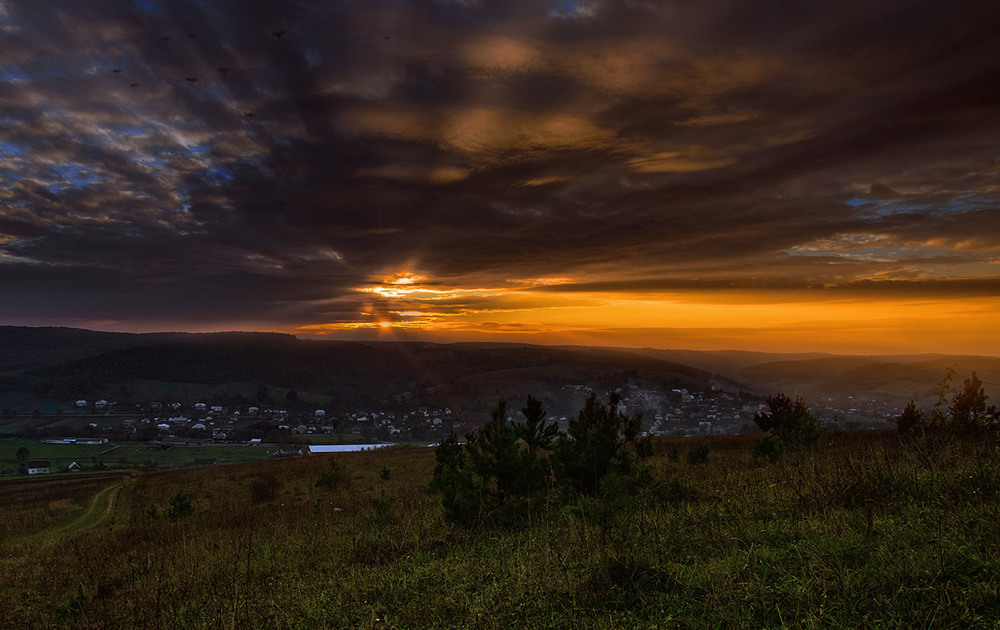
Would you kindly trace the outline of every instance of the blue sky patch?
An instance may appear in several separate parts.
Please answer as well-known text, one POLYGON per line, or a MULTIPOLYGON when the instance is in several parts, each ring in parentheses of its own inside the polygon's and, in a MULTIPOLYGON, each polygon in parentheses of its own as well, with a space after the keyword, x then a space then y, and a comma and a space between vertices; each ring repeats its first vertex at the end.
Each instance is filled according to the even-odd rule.
POLYGON ((19 157, 23 156, 23 150, 19 146, 15 145, 5 142, 0 142, 0 153, 7 155, 14 155, 19 157))
POLYGON ((141 10, 146 13, 153 14, 157 12, 157 9, 154 3, 150 0, 135 0, 135 5, 141 10))

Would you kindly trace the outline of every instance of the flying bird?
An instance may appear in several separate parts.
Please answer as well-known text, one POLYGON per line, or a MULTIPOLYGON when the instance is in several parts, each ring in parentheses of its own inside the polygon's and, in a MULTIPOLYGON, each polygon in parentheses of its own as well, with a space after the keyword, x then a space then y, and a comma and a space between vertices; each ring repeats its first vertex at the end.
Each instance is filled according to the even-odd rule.
POLYGON ((246 112, 243 114, 247 117, 255 117, 255 113, 253 112, 246 112))
POLYGON ((190 38, 194 38, 197 36, 194 34, 190 33, 186 33, 186 36, 190 38))
POLYGON ((133 88, 139 85, 139 83, 132 83, 128 86, 131 88, 133 88))
POLYGON ((223 73, 225 75, 229 70, 229 68, 227 67, 222 67, 218 68, 219 72, 223 73))
POLYGON ((161 40, 164 41, 169 41, 170 39, 170 37, 166 36, 161 36, 161 40))
POLYGON ((117 68, 116 68, 111 71, 114 73, 121 73, 121 70, 117 68))
POLYGON ((196 83, 198 80, 198 78, 192 77, 185 77, 185 80, 192 83, 196 83))
POLYGON ((384 36, 384 40, 390 40, 390 36, 384 36))
POLYGON ((285 34, 285 30, 278 30, 280 31, 275 31, 271 33, 273 36, 279 39, 285 34))

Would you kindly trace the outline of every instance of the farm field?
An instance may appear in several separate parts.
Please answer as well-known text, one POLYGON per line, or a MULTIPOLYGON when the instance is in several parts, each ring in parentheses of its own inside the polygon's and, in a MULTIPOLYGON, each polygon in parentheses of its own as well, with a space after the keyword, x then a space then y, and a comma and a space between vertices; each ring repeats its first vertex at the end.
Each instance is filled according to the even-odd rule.
POLYGON ((433 449, 400 447, 376 451, 108 476, 86 475, 58 482, 0 482, 5 517, 0 525, 0 627, 344 628, 523 627, 580 628, 944 627, 995 628, 1000 619, 1000 449, 993 434, 971 439, 905 440, 890 432, 828 434, 819 450, 788 453, 775 461, 751 456, 759 436, 660 440, 641 475, 592 499, 551 488, 523 522, 464 528, 443 521, 439 495, 427 488, 435 461, 433 449), (703 463, 689 454, 707 444, 709 455, 703 463))
POLYGON ((144 468, 148 469, 185 467, 194 466, 197 459, 213 459, 219 463, 231 463, 256 461, 270 457, 268 448, 236 445, 174 446, 164 449, 130 441, 114 441, 99 445, 55 444, 44 443, 39 440, 10 437, 0 437, 0 479, 17 477, 17 450, 23 447, 29 449, 31 459, 50 459, 54 475, 75 461, 86 469, 91 469, 101 463, 112 469, 125 469, 144 468))

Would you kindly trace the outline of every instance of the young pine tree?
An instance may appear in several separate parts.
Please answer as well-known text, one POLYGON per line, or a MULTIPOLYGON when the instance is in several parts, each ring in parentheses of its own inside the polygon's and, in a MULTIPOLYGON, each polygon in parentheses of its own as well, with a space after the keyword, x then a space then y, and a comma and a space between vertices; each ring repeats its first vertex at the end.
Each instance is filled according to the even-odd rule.
POLYGON ((768 413, 759 413, 754 415, 754 421, 761 430, 771 432, 786 445, 816 445, 823 429, 822 425, 809 410, 801 398, 796 398, 794 401, 783 393, 767 398, 768 413))
POLYGON ((986 402, 988 398, 985 393, 983 384, 974 371, 970 378, 964 381, 963 388, 954 394, 949 410, 951 421, 955 426, 969 432, 974 432, 991 425, 997 414, 995 406, 987 406, 986 402))
POLYGON ((512 423, 507 417, 505 401, 499 401, 491 413, 491 419, 477 431, 468 434, 464 445, 460 444, 454 433, 438 447, 432 487, 440 491, 446 520, 463 524, 471 524, 495 513, 514 515, 531 507, 533 496, 542 491, 549 474, 547 454, 558 434, 557 425, 545 425, 545 412, 539 401, 531 397, 522 412, 527 420, 520 424, 512 423))
POLYGON ((578 416, 569 422, 569 436, 560 436, 557 442, 554 455, 558 470, 557 477, 582 491, 592 494, 597 491, 603 478, 610 473, 626 475, 631 471, 635 456, 625 445, 635 441, 640 427, 640 416, 626 416, 617 410, 622 398, 617 392, 609 395, 609 405, 603 405, 593 393, 589 396, 578 416))
POLYGON ((896 420, 897 430, 903 434, 910 434, 919 432, 925 425, 925 419, 923 414, 913 401, 910 401, 896 420))

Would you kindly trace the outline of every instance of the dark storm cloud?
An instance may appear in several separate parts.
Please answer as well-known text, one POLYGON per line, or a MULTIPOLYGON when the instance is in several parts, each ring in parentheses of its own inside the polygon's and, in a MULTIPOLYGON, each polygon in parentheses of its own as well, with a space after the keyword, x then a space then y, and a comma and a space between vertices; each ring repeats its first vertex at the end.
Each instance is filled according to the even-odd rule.
POLYGON ((24 296, 16 318, 58 309, 95 319, 236 319, 252 308, 261 320, 313 322, 347 320, 361 308, 389 310, 356 291, 400 271, 413 271, 453 287, 502 287, 508 281, 560 275, 575 289, 655 290, 783 287, 865 287, 877 279, 879 290, 995 295, 999 246, 1000 42, 993 31, 1000 9, 985 2, 842 2, 836 3, 523 1, 276 2, 121 0, 30 3, 0 1, 0 277, 8 294, 24 296), (168 296, 125 303, 112 295, 168 296))

